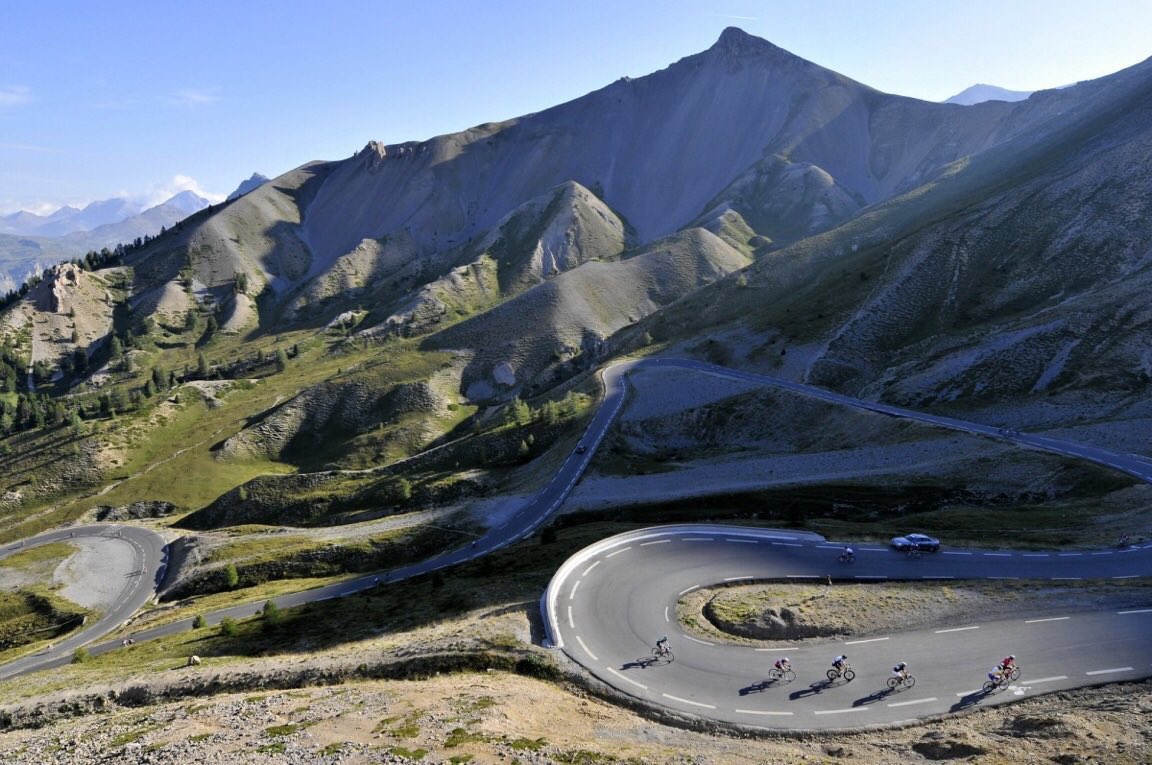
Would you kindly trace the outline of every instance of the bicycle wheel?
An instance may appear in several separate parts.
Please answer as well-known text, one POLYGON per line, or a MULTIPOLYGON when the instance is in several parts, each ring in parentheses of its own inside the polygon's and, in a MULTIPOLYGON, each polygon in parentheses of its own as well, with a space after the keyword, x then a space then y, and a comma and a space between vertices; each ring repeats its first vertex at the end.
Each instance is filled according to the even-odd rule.
POLYGON ((915 684, 916 680, 914 676, 908 675, 904 680, 905 687, 912 688, 915 684))
POLYGON ((826 675, 829 681, 834 681, 839 677, 839 673, 834 669, 830 669, 826 671, 826 675))
POLYGON ((855 671, 851 669, 847 669, 843 672, 843 676, 846 681, 850 681, 854 679, 855 675, 855 671))
POLYGON ((983 685, 982 689, 984 693, 990 693, 998 688, 998 684, 988 679, 983 685))
POLYGON ((1011 669, 1009 677, 1010 680, 1014 681, 1019 679, 1021 671, 1019 666, 1014 665, 1011 669))
POLYGON ((784 681, 790 682, 794 680, 796 676, 794 670, 789 669, 784 672, 783 677, 784 681))
POLYGON ((901 682, 900 678, 894 676, 889 678, 888 679, 887 684, 890 689, 894 689, 898 687, 901 682))

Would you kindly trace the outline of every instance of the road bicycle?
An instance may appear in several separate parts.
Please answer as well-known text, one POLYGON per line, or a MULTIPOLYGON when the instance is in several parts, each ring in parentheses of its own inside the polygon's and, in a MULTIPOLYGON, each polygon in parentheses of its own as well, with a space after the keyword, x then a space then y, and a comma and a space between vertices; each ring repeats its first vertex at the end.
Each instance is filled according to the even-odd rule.
POLYGON ((1008 680, 1015 681, 1020 678, 1021 672, 1019 665, 1013 664, 1011 667, 1002 673, 1008 680))
POLYGON ((1007 686, 1010 681, 1010 676, 1006 674, 997 674, 996 679, 989 679, 984 682, 982 689, 984 693, 990 693, 996 690, 1007 686))
POLYGON ((853 669, 849 666, 845 665, 842 669, 839 670, 834 667, 829 669, 826 674, 829 681, 833 681, 841 677, 846 681, 850 681, 854 679, 855 673, 853 669))
POLYGON ((889 689, 893 689, 894 690, 902 686, 905 688, 912 688, 915 684, 916 681, 914 677, 909 674, 903 675, 894 675, 888 678, 887 684, 889 689))
POLYGON ((794 671, 790 667, 785 669, 779 669, 773 666, 769 671, 769 679, 773 681, 781 681, 790 682, 794 680, 796 676, 794 671))
POLYGON ((922 551, 917 547, 910 547, 907 551, 906 555, 910 559, 918 559, 922 557, 922 551))
POLYGON ((674 661, 674 656, 671 650, 665 647, 652 648, 652 655, 654 660, 661 663, 670 663, 674 661))
POLYGON ((855 562, 855 553, 850 553, 842 552, 838 557, 838 562, 843 564, 844 563, 851 563, 855 562))

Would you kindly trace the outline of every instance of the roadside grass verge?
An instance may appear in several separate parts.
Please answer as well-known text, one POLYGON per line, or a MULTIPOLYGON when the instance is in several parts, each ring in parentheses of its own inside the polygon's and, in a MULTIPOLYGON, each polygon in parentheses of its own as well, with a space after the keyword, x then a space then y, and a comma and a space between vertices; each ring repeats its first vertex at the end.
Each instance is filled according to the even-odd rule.
POLYGON ((75 546, 66 542, 54 542, 52 543, 27 548, 0 559, 0 568, 12 569, 31 573, 50 572, 61 562, 77 551, 75 546))

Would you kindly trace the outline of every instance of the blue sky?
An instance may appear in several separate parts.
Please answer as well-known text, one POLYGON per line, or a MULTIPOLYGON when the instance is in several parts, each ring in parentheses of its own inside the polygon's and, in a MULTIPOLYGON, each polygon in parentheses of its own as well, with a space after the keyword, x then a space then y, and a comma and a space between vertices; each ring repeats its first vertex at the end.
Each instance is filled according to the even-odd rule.
POLYGON ((642 76, 710 46, 726 26, 737 26, 810 60, 884 91, 940 101, 978 82, 1029 91, 1098 77, 1152 57, 1152 0, 966 0, 962 3, 927 0, 721 0, 713 3, 672 0, 389 1, 211 0, 168 2, 9 0, 0 23, 0 213, 27 208, 40 212, 118 195, 156 202, 184 187, 223 196, 254 171, 274 176, 313 159, 343 159, 374 139, 392 142, 415 140, 540 110, 595 90, 623 76, 642 76))

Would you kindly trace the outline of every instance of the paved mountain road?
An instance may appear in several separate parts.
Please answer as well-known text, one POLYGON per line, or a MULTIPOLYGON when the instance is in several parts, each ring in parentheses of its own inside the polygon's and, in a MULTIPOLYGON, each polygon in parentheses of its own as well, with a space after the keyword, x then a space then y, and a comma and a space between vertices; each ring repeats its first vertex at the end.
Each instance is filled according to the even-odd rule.
MULTIPOLYGON (((79 540, 91 540, 98 544, 130 548, 131 554, 125 559, 131 562, 125 567, 103 569, 91 575, 120 580, 123 584, 115 601, 97 620, 43 652, 25 656, 0 667, 0 680, 70 662, 75 649, 84 646, 118 628, 152 598, 163 577, 166 560, 166 545, 164 539, 154 532, 140 527, 109 524, 94 524, 54 530, 23 541, 6 545, 0 551, 0 559, 46 544, 79 540)), ((108 555, 107 560, 125 560, 124 556, 108 555)))
MULTIPOLYGON (((551 640, 594 674, 623 691, 682 712, 759 727, 796 728, 855 727, 938 713, 992 700, 974 693, 991 662, 1004 652, 1017 652, 1032 677, 995 697, 1152 675, 1152 658, 1140 637, 1152 630, 1152 608, 1036 621, 1025 619, 970 625, 958 631, 920 631, 849 643, 859 676, 850 685, 821 682, 836 645, 788 647, 798 678, 786 688, 764 685, 770 652, 696 642, 681 633, 676 636, 676 661, 668 665, 638 667, 658 634, 675 634, 675 602, 694 587, 749 578, 824 576, 839 548, 810 535, 708 526, 645 530, 603 541, 572 557, 557 573, 542 601, 551 640), (918 681, 916 687, 897 696, 882 693, 889 666, 899 657, 910 663, 918 681), (1085 655, 1108 655, 1111 666, 1080 666, 1073 661, 1085 655), (936 673, 942 653, 963 670, 936 673)), ((689 360, 656 359, 617 363, 603 371, 605 397, 581 440, 584 450, 571 453, 545 487, 501 525, 471 543, 418 564, 273 599, 281 608, 334 598, 474 559, 531 535, 563 503, 626 401, 626 374, 636 369, 672 367, 786 389, 832 402, 934 424, 1098 462, 1152 482, 1152 462, 1136 456, 887 406, 791 382, 689 360)), ((1149 550, 1047 553, 948 551, 916 561, 864 545, 850 576, 855 578, 1082 577, 1136 577, 1152 575, 1149 550)), ((140 547, 142 577, 125 594, 120 605, 91 628, 56 647, 50 654, 23 659, 0 668, 1 679, 68 662, 66 653, 115 628, 150 597, 162 573, 159 537, 140 528, 120 527, 122 536, 140 547)), ((257 603, 204 614, 209 624, 256 613, 257 603)), ((189 629, 192 619, 133 633, 141 641, 189 629)), ((36 537, 44 542, 80 532, 79 527, 36 537)), ((90 646, 93 654, 120 647, 114 642, 90 646)), ((93 526, 92 533, 107 533, 108 527, 93 526)))
MULTIPOLYGON (((835 561, 841 547, 809 534, 714 525, 685 525, 637 530, 596 543, 567 561, 550 584, 545 605, 552 641, 596 677, 628 695, 687 714, 748 726, 787 729, 833 729, 892 723, 1047 691, 1152 675, 1152 607, 1048 616, 1028 616, 1026 603, 1020 617, 857 639, 775 643, 765 649, 704 641, 683 632, 676 615, 680 597, 703 586, 761 579, 821 582, 830 571, 840 581, 926 580, 1009 578, 1052 580, 1148 576, 1152 546, 1094 553, 1020 553, 1004 551, 947 551, 912 559, 901 553, 869 545, 857 546, 857 563, 842 565, 835 561), (979 691, 987 673, 1006 654, 1015 653, 1026 673, 1006 690, 987 695, 979 691), (918 681, 914 688, 891 693, 885 685, 894 663, 906 660, 918 681), (833 657, 845 653, 858 675, 852 682, 828 682, 825 675, 833 657), (676 661, 666 665, 643 661, 660 635, 669 635, 676 661), (767 681, 773 660, 788 655, 798 677, 791 683, 767 681)), ((832 585, 827 597, 836 598, 836 585, 832 585)))

